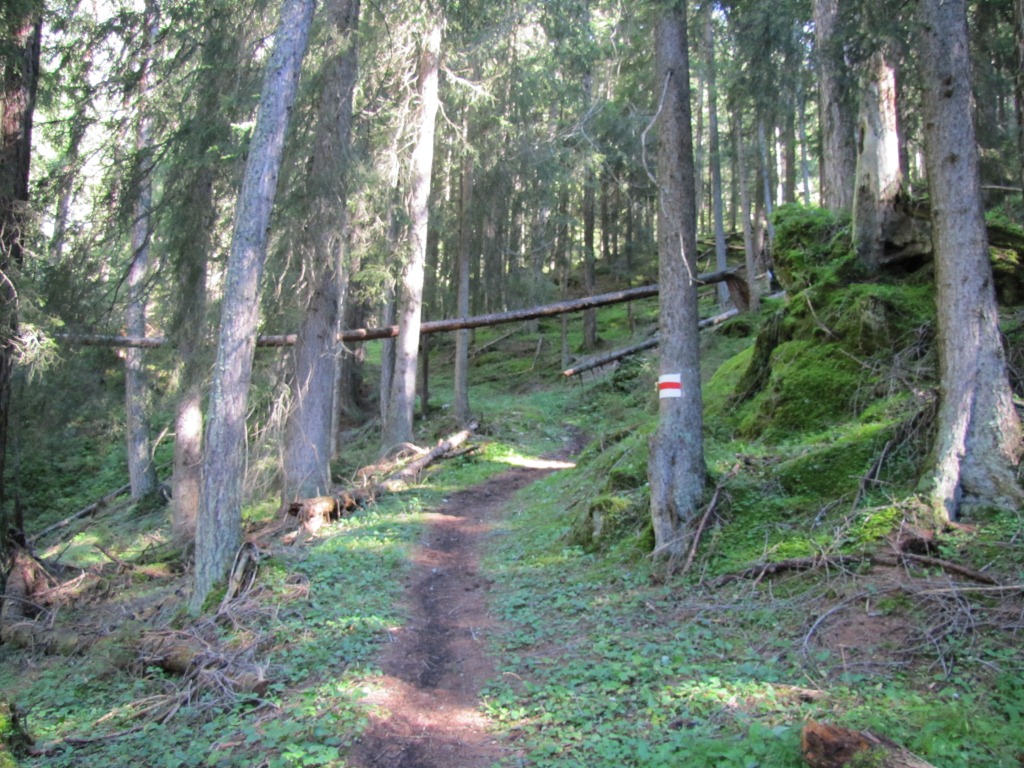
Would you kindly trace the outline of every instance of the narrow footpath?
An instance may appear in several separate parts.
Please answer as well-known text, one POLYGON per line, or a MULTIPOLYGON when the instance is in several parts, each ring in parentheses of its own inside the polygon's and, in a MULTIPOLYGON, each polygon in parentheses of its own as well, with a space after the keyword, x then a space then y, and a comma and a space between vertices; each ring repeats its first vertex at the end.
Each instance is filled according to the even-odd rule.
POLYGON ((380 662, 385 678, 378 692, 368 700, 368 706, 384 715, 371 715, 371 725, 349 755, 349 763, 357 768, 486 768, 511 752, 495 739, 479 706, 480 689, 496 672, 487 652, 487 639, 495 621, 488 613, 486 595, 491 583, 480 571, 479 556, 485 540, 497 518, 517 491, 567 463, 548 460, 529 467, 516 467, 478 485, 455 493, 428 517, 427 530, 413 554, 414 565, 407 584, 408 624, 395 630, 380 662))

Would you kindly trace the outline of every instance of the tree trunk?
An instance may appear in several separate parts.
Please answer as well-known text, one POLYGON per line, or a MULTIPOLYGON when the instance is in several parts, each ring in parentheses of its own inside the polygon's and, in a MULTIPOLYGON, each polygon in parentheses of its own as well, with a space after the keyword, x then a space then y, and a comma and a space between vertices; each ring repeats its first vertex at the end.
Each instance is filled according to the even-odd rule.
POLYGON ((1016 120, 1016 132, 1018 155, 1017 181, 1024 189, 1024 0, 1014 0, 1014 26, 1016 49, 1016 69, 1014 73, 1016 120))
POLYGON ((1014 471, 1021 457, 1021 425, 1013 405, 999 332, 998 316, 981 201, 978 156, 971 116, 966 0, 918 0, 920 66, 923 83, 923 113, 935 260, 940 389, 935 441, 930 467, 922 481, 929 494, 934 513, 939 523, 957 518, 961 504, 1018 508, 1024 499, 1014 471))
MULTIPOLYGON (((463 132, 465 151, 462 161, 458 251, 456 285, 457 296, 456 313, 458 317, 468 317, 470 310, 470 266, 472 226, 470 222, 473 194, 473 160, 471 148, 468 141, 469 131, 467 117, 463 132)), ((456 332, 454 376, 453 411, 457 422, 461 424, 468 423, 471 418, 468 377, 469 359, 470 332, 467 328, 456 332)))
MULTIPOLYGON (((152 2, 146 2, 146 50, 142 61, 137 104, 139 111, 136 133, 137 165, 135 169, 137 188, 134 216, 131 229, 132 256, 127 275, 126 331, 129 335, 145 337, 146 333, 146 282, 149 272, 152 196, 153 152, 148 100, 149 72, 152 60, 152 49, 157 31, 157 11, 152 2)), ((144 351, 138 348, 125 349, 126 438, 128 467, 132 499, 141 499, 157 487, 157 478, 150 445, 150 427, 148 419, 149 396, 144 366, 144 351)))
POLYGON ((237 208, 226 272, 218 345, 209 409, 209 422, 205 443, 203 496, 197 520, 194 587, 190 602, 191 611, 198 613, 214 585, 225 576, 241 543, 241 511, 245 461, 246 417, 258 318, 259 288, 266 254, 267 238, 287 128, 307 43, 315 3, 311 0, 286 0, 282 8, 273 48, 269 58, 237 208))
POLYGON ((862 79, 860 116, 857 134, 857 159, 853 216, 853 238, 859 261, 870 275, 878 272, 881 265, 885 247, 896 211, 896 201, 902 185, 897 127, 895 74, 883 51, 877 51, 868 62, 862 79))
POLYGON ((849 97, 849 75, 841 47, 842 37, 838 29, 839 0, 814 0, 814 21, 819 81, 819 101, 821 130, 822 192, 823 206, 834 211, 851 210, 853 199, 853 183, 856 167, 852 110, 849 97))
MULTIPOLYGON (((714 48, 714 26, 710 3, 705 11, 704 32, 705 60, 708 106, 709 156, 711 175, 711 193, 715 242, 716 270, 720 271, 727 268, 727 256, 724 226, 721 160, 717 105, 717 89, 716 66, 714 48)), ((725 309, 729 302, 728 286, 724 283, 719 283, 717 291, 719 307, 725 309)))
POLYGON ((20 8, 20 14, 10 11, 4 14, 10 25, 4 32, 6 39, 0 49, 0 187, 0 273, 4 278, 0 283, 0 554, 6 552, 10 527, 4 511, 6 498, 5 472, 13 372, 18 352, 16 340, 19 332, 17 287, 11 279, 24 266, 24 254, 29 216, 29 186, 33 115, 39 72, 43 2, 25 2, 20 8))
POLYGON ((344 262, 348 172, 352 119, 352 99, 358 71, 358 48, 356 42, 360 0, 333 0, 326 8, 332 28, 332 56, 321 97, 310 172, 306 179, 308 215, 307 271, 310 275, 311 288, 296 345, 293 387, 293 405, 286 424, 284 449, 282 502, 324 494, 330 486, 335 385, 338 360, 338 320, 347 272, 344 262))
POLYGON ((696 217, 694 183, 685 2, 676 2, 661 12, 655 31, 656 83, 666 83, 659 125, 658 176, 659 209, 658 232, 661 349, 658 428, 651 442, 648 472, 651 492, 651 510, 657 555, 674 560, 686 551, 691 526, 703 492, 705 473, 702 443, 702 422, 696 270, 696 217))
POLYGON ((385 451, 396 445, 413 441, 413 425, 427 237, 429 220, 429 207, 436 115, 439 104, 438 93, 438 76, 442 26, 438 18, 426 34, 420 59, 418 87, 420 101, 419 132, 412 157, 412 175, 409 199, 410 251, 401 286, 399 333, 396 343, 395 369, 383 438, 383 447, 385 451))
MULTIPOLYGON (((596 215, 595 192, 596 181, 594 172, 588 169, 584 180, 583 201, 584 251, 583 267, 584 289, 587 296, 593 296, 596 291, 596 273, 595 231, 596 215)), ((598 342, 597 313, 595 309, 588 309, 583 312, 583 350, 592 351, 597 348, 598 342)))
POLYGON ((760 304, 761 284, 758 275, 758 269, 751 218, 751 198, 747 178, 745 143, 742 128, 742 112, 737 107, 733 114, 733 129, 735 148, 737 175, 735 184, 739 189, 742 235, 744 250, 744 259, 750 307, 751 311, 757 311, 760 304))

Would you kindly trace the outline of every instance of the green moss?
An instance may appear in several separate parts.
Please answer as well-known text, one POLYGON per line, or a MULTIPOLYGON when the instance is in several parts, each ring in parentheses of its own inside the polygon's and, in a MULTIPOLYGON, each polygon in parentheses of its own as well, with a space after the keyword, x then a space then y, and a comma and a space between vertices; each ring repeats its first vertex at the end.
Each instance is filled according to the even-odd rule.
POLYGON ((605 549, 625 540, 643 536, 650 523, 648 511, 647 498, 645 494, 621 495, 614 494, 602 494, 592 499, 587 507, 586 514, 578 516, 574 522, 568 538, 571 545, 581 546, 590 551, 605 549))
POLYGON ((781 284, 791 295, 814 285, 847 283, 858 274, 859 267, 852 245, 848 220, 824 209, 791 204, 778 208, 773 217, 776 232, 773 248, 773 259, 776 275, 781 284))
POLYGON ((775 467, 774 475, 785 492, 796 495, 813 495, 831 499, 856 491, 862 478, 867 474, 881 449, 890 430, 881 425, 870 425, 832 442, 812 446, 805 453, 780 463, 775 467))
POLYGON ((857 283, 827 295, 818 313, 821 322, 840 338, 851 351, 864 356, 886 355, 901 345, 903 340, 914 336, 923 325, 933 322, 935 317, 934 290, 931 284, 917 286, 876 283, 857 283))
POLYGON ((742 437, 761 437, 771 440, 790 438, 799 433, 819 431, 854 415, 855 396, 864 376, 864 370, 835 344, 823 344, 802 340, 785 342, 777 347, 772 355, 770 375, 765 385, 740 416, 739 432, 742 437))
POLYGON ((732 425, 735 421, 735 410, 734 401, 738 383, 750 365, 754 349, 751 345, 735 355, 720 366, 703 388, 702 395, 705 412, 705 426, 712 429, 718 426, 732 425))

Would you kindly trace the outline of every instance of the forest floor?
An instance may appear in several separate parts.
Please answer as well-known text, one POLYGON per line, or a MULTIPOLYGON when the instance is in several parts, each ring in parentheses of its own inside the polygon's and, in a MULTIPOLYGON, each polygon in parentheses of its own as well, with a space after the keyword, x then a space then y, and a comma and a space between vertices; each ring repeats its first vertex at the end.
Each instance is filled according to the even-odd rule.
POLYGON ((487 651, 487 636, 495 621, 487 609, 488 576, 480 570, 480 547, 493 530, 494 520, 511 501, 516 492, 558 466, 542 462, 535 467, 515 467, 480 484, 454 493, 427 517, 427 529, 412 556, 414 566, 408 577, 405 600, 410 619, 403 627, 390 629, 392 639, 379 662, 383 675, 379 689, 366 702, 382 709, 348 759, 358 768, 486 768, 507 755, 507 748, 495 739, 492 726, 481 713, 479 696, 483 684, 496 674, 493 659, 487 651))

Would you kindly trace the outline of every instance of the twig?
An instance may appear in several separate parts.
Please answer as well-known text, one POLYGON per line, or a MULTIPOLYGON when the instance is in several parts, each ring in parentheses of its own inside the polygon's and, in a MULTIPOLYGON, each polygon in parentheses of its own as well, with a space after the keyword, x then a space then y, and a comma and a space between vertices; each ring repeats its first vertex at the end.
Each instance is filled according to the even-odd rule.
POLYGON ((716 509, 721 492, 725 486, 739 471, 741 463, 737 462, 730 471, 716 485, 712 497, 707 506, 693 537, 687 558, 680 572, 681 576, 688 573, 693 563, 699 543, 708 521, 716 509))

